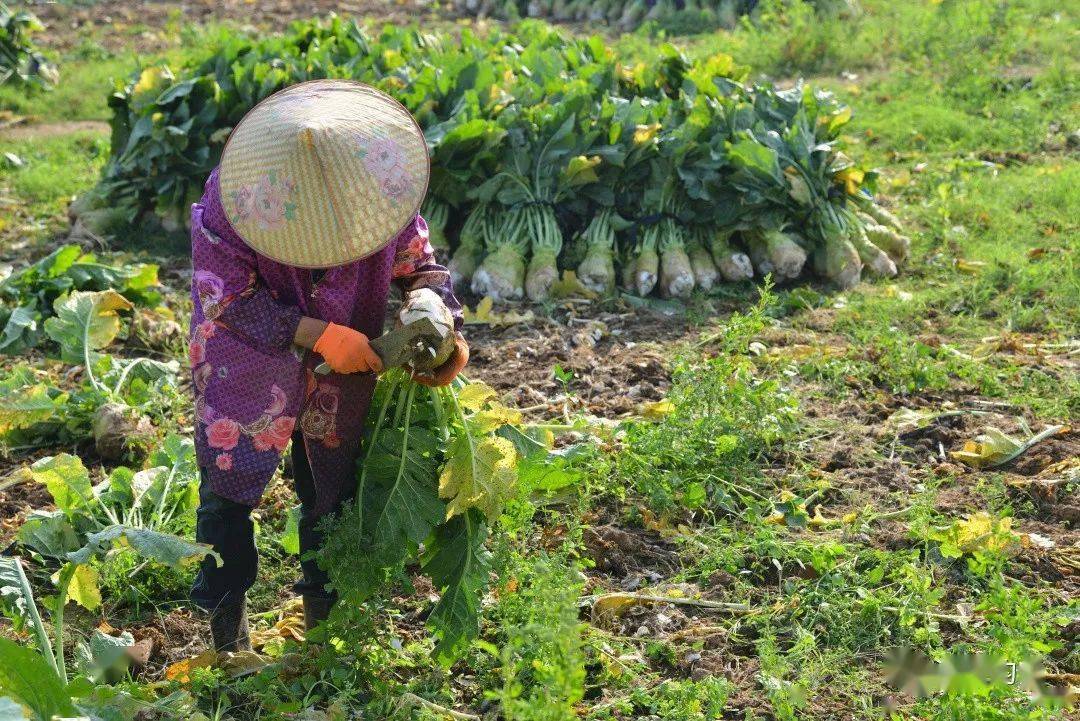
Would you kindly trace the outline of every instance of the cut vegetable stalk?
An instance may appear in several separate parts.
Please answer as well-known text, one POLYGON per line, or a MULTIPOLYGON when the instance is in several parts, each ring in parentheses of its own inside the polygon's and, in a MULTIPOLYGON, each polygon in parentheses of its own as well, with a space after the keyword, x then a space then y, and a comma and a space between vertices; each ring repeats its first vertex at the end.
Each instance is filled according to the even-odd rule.
POLYGON ((658 243, 660 254, 660 290, 663 297, 670 298, 689 298, 694 287, 694 275, 689 256, 686 251, 684 232, 672 218, 664 218, 659 222, 660 237, 658 243))
POLYGON ((829 236, 824 245, 815 248, 814 261, 817 272, 830 280, 843 289, 849 289, 855 286, 859 281, 862 268, 862 264, 858 253, 851 241, 844 237, 829 236))
POLYGON ((888 227, 876 224, 864 224, 864 230, 869 241, 882 250, 897 264, 903 263, 908 257, 910 253, 911 242, 909 238, 888 227))
POLYGON ((807 259, 806 251, 795 241, 793 236, 781 231, 760 229, 746 233, 746 238, 751 250, 751 258, 755 257, 755 253, 759 254, 754 264, 760 263, 763 267, 770 267, 779 281, 798 278, 807 259))
POLYGON ((729 282, 737 282, 750 279, 754 276, 753 266, 748 255, 732 247, 729 242, 733 234, 730 230, 715 231, 709 243, 709 249, 723 279, 729 282))
POLYGON ((428 196, 423 203, 421 214, 427 224, 429 233, 429 241, 434 249, 449 250, 449 243, 446 236, 445 231, 449 210, 447 204, 436 199, 432 196, 428 196))
POLYGON ((862 206, 862 210, 880 224, 898 231, 902 231, 903 227, 898 218, 886 209, 875 203, 869 202, 862 206))
POLYGON ((448 267, 452 282, 456 286, 467 284, 471 279, 483 256, 488 210, 487 205, 477 205, 469 214, 464 223, 460 232, 458 246, 449 262, 448 267))
POLYGON ((709 290, 720 281, 720 274, 706 245, 709 238, 709 231, 701 227, 692 229, 687 245, 687 250, 694 276, 695 285, 703 290, 709 290))
POLYGON ((638 296, 645 297, 656 287, 659 264, 658 245, 660 230, 658 225, 653 225, 645 228, 642 232, 642 237, 636 249, 636 255, 634 262, 633 287, 638 296))
POLYGON ((526 294, 531 301, 545 301, 549 296, 551 287, 558 279, 557 258, 562 249, 562 236, 555 217, 553 208, 549 205, 531 205, 524 208, 525 225, 531 238, 531 256, 525 282, 526 294))
POLYGON ((611 220, 614 210, 605 208, 595 215, 585 230, 584 239, 587 247, 585 257, 578 267, 577 277, 586 288, 598 293, 608 293, 614 288, 615 280, 614 258, 615 234, 611 224, 611 220))
POLYGON ((490 217, 485 233, 486 237, 487 255, 473 276, 471 286, 474 293, 498 300, 510 300, 519 299, 524 295, 525 272, 525 256, 528 247, 527 232, 521 210, 498 210, 490 217))
POLYGON ((881 277, 895 277, 898 271, 894 262, 884 251, 872 243, 868 238, 863 228, 859 227, 853 229, 852 240, 862 262, 872 274, 881 277))

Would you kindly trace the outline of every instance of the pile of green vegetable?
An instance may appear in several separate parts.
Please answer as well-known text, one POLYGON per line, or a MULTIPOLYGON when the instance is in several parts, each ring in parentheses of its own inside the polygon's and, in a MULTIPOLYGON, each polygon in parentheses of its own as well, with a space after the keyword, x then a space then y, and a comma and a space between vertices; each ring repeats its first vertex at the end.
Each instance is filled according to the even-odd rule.
POLYGON ((58 76, 56 68, 33 45, 31 37, 34 33, 45 29, 38 18, 28 11, 13 11, 5 3, 0 3, 0 85, 10 81, 21 85, 41 87, 47 87, 56 83, 58 76))
POLYGON ((693 62, 669 44, 653 64, 623 65, 599 37, 576 40, 539 21, 524 21, 510 33, 495 29, 481 37, 466 29, 459 38, 388 26, 375 35, 334 17, 327 23, 296 23, 287 35, 251 42, 224 35, 208 55, 177 72, 156 65, 138 72, 112 95, 113 152, 97 190, 80 204, 83 209, 108 208, 133 220, 151 208, 177 220, 183 217, 218 159, 230 130, 257 101, 291 83, 319 77, 348 77, 368 82, 400 98, 423 126, 433 161, 431 187, 424 209, 435 244, 449 251, 455 281, 494 299, 547 299, 561 269, 574 269, 589 292, 614 292, 619 265, 623 290, 643 296, 657 290, 666 297, 687 297, 693 289, 770 274, 780 281, 800 277, 808 267, 846 288, 859 280, 863 267, 876 274, 894 275, 909 246, 893 217, 873 201, 874 173, 860 168, 843 153, 842 131, 852 112, 830 94, 801 86, 786 91, 746 83, 748 72, 722 53, 693 62))
MULTIPOLYGON (((454 0, 453 7, 459 13, 482 17, 491 16, 503 19, 542 18, 559 22, 569 21, 607 24, 622 31, 631 31, 645 23, 653 22, 664 28, 687 32, 704 32, 721 27, 734 28, 742 16, 755 14, 761 4, 756 0, 454 0)), ((808 0, 819 12, 836 13, 853 13, 858 11, 856 0, 808 0)))

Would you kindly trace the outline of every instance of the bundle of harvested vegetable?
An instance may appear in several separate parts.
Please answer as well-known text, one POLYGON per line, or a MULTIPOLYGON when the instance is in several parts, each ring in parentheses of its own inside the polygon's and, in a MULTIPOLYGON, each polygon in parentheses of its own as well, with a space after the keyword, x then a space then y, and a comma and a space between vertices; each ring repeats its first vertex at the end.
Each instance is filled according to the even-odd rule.
POLYGON ((489 583, 492 566, 484 542, 505 501, 516 493, 519 461, 548 451, 542 436, 523 427, 520 413, 499 403, 494 390, 484 384, 456 381, 452 386, 434 389, 418 385, 398 369, 380 376, 366 431, 363 456, 359 466, 357 499, 335 519, 318 559, 345 603, 361 605, 381 591, 397 574, 409 558, 419 556, 420 569, 429 576, 441 596, 426 621, 436 638, 435 657, 446 665, 453 661, 478 634, 481 599, 489 583))
POLYGON ((662 45, 657 63, 623 66, 600 38, 573 39, 536 20, 522 22, 512 31, 462 32, 460 40, 390 26, 375 36, 335 18, 327 24, 300 23, 286 37, 241 44, 230 41, 176 77, 164 67, 146 68, 112 97, 115 148, 101 184, 86 202, 73 205, 84 217, 137 217, 153 205, 165 214, 181 214, 217 158, 232 121, 262 97, 290 82, 323 75, 352 77, 386 89, 401 99, 423 126, 432 160, 430 195, 425 204, 434 244, 448 246, 453 280, 491 298, 545 300, 561 268, 577 267, 585 287, 596 292, 614 291, 614 247, 622 249, 625 290, 685 298, 696 287, 709 291, 719 277, 730 283, 770 273, 787 282, 802 276, 808 255, 816 258, 812 267, 843 288, 858 281, 864 266, 875 275, 893 275, 911 247, 893 217, 873 202, 875 173, 860 168, 842 152, 842 132, 852 113, 829 94, 798 86, 788 90, 746 84, 748 70, 721 53, 692 61, 672 45, 662 45), (563 237, 582 241, 563 251, 563 237))

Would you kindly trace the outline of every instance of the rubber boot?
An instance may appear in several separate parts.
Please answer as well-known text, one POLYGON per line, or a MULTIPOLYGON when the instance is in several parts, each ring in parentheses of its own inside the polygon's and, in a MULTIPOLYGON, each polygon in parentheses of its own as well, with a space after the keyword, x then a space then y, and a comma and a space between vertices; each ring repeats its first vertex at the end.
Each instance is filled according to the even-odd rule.
POLYGON ((252 651, 245 601, 240 603, 219 607, 211 613, 210 622, 211 632, 215 651, 220 652, 252 651))
POLYGON ((306 631, 311 631, 318 625, 326 620, 335 602, 335 599, 304 595, 303 597, 304 621, 306 631))

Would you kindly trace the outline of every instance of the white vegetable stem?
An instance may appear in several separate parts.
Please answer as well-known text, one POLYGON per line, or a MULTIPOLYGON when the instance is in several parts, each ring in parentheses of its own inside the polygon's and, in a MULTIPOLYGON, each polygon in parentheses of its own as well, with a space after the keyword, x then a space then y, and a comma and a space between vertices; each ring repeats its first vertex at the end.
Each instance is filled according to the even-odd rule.
POLYGON ((615 211, 606 207, 594 216, 584 232, 584 238, 586 245, 586 254, 577 271, 578 279, 588 289, 598 293, 610 293, 615 284, 615 273, 613 256, 615 243, 615 234, 610 222, 615 211))
POLYGON ((660 290, 663 297, 670 298, 688 298, 693 291, 695 280, 689 257, 686 251, 684 231, 673 219, 665 217, 659 223, 660 234, 658 244, 660 255, 660 290))
POLYGON ((712 256, 723 279, 729 282, 737 282, 750 279, 754 276, 754 270, 749 256, 731 246, 729 241, 734 232, 730 230, 717 230, 710 239, 709 246, 712 256))
POLYGON ((458 247, 449 261, 448 268, 453 284, 459 286, 470 281, 483 256, 487 219, 489 212, 488 205, 477 205, 471 211, 465 221, 460 232, 458 247))
POLYGON ((530 237, 532 254, 525 282, 526 293, 529 299, 535 301, 544 301, 549 297, 551 286, 558 280, 557 258, 562 249, 562 236, 556 220, 553 207, 546 205, 527 205, 523 210, 525 226, 530 237))
POLYGON ((525 269, 525 255, 528 243, 524 217, 520 209, 500 209, 490 216, 485 232, 488 254, 474 274, 472 280, 472 292, 482 296, 489 296, 495 300, 509 300, 520 299, 524 293, 525 269))
POLYGON ((807 253, 796 240, 796 236, 777 230, 758 229, 744 234, 755 262, 763 270, 769 267, 778 281, 799 278, 807 258, 807 253))
POLYGON ((709 251, 706 247, 710 235, 708 229, 697 227, 690 231, 687 246, 687 251, 694 276, 696 286, 707 291, 719 282, 720 275, 709 251))

